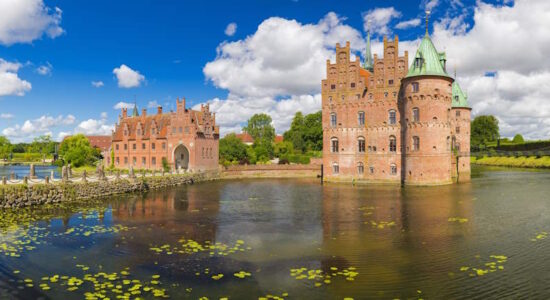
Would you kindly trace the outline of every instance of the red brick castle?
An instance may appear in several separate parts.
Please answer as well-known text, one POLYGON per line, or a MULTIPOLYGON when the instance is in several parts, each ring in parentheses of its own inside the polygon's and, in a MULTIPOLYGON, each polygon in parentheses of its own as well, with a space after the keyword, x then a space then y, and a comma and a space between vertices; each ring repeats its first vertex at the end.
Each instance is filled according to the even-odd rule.
POLYGON ((336 43, 336 63, 327 60, 327 79, 322 81, 323 146, 323 164, 325 179, 329 181, 356 181, 398 183, 416 185, 434 185, 451 183, 455 180, 470 180, 470 108, 465 95, 454 78, 447 73, 445 53, 437 51, 427 32, 420 44, 410 67, 408 67, 408 52, 400 56, 398 38, 390 41, 384 36, 384 56, 371 55, 369 33, 367 39, 367 46, 364 64, 360 65, 359 55, 354 61, 350 61, 350 45, 347 41, 345 48, 336 43))
POLYGON ((215 113, 210 113, 208 105, 201 105, 200 111, 185 108, 185 99, 177 100, 177 110, 164 113, 161 106, 157 107, 157 113, 149 116, 144 108, 140 116, 136 105, 131 116, 128 113, 127 108, 123 108, 120 118, 113 131, 111 149, 114 154, 114 161, 111 162, 111 155, 105 155, 105 163, 107 167, 113 163, 116 168, 127 168, 132 167, 142 169, 163 169, 163 158, 173 170, 191 170, 198 171, 218 169, 218 155, 219 127, 215 123, 215 113))

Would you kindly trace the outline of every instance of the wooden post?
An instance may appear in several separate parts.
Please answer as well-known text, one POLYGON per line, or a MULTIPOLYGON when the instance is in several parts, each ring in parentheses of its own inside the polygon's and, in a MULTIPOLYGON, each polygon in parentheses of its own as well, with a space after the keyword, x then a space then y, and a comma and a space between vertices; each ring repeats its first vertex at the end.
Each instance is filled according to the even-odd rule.
POLYGON ((34 164, 30 164, 29 177, 32 179, 36 178, 35 169, 35 168, 34 164))
POLYGON ((87 173, 85 169, 82 174, 82 182, 86 183, 87 181, 87 173))
POLYGON ((12 181, 16 179, 15 173, 13 171, 10 175, 10 180, 12 180, 12 181))
POLYGON ((49 184, 49 176, 46 176, 45 179, 45 184, 49 184))
POLYGON ((7 180, 5 176, 3 176, 2 179, 2 183, 3 185, 7 185, 7 180))
POLYGON ((54 178, 54 172, 53 169, 50 173, 50 177, 52 180, 53 182, 54 178))
POLYGON ((24 176, 23 180, 23 184, 27 185, 28 183, 28 176, 24 176))

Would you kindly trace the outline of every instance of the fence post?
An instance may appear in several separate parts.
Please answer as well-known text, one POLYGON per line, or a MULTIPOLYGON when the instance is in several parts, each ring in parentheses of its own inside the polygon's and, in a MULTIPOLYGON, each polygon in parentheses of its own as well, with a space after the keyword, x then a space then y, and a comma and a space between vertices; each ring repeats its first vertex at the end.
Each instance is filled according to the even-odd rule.
POLYGON ((7 181, 5 176, 3 176, 2 179, 2 183, 3 185, 7 185, 7 181))
POLYGON ((53 169, 50 173, 50 177, 52 180, 53 182, 54 178, 54 172, 53 169))
POLYGON ((23 180, 23 184, 27 185, 28 183, 28 176, 24 176, 23 180))
POLYGON ((49 184, 49 176, 46 176, 45 179, 45 184, 49 184))
POLYGON ((85 169, 82 174, 82 182, 86 183, 87 181, 87 173, 85 169))
POLYGON ((30 164, 29 177, 32 179, 36 178, 35 169, 35 168, 34 164, 30 164))
POLYGON ((12 181, 16 179, 15 173, 13 171, 10 175, 10 180, 12 180, 12 181))

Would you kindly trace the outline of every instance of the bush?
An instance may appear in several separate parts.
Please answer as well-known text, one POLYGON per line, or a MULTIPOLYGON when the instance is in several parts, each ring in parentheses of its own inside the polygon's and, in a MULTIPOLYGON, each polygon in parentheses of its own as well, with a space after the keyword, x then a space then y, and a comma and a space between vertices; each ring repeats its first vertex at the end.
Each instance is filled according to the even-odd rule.
POLYGON ((170 166, 166 158, 164 156, 162 159, 162 167, 165 173, 166 172, 170 172, 170 166))
POLYGON ((279 164, 281 165, 285 165, 290 163, 288 159, 289 158, 284 157, 286 158, 280 158, 279 160, 279 164))

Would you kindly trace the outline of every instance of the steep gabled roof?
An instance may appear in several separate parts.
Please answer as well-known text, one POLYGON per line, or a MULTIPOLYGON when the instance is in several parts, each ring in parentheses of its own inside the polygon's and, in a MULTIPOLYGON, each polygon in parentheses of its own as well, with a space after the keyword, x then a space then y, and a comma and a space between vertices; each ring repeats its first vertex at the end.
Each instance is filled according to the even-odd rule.
POLYGON ((425 75, 432 75, 439 76, 450 77, 447 73, 445 69, 444 62, 446 58, 444 52, 440 53, 437 51, 428 34, 426 34, 422 40, 419 46, 412 64, 410 67, 406 78, 425 75), (419 58, 421 63, 419 66, 417 60, 419 58))

